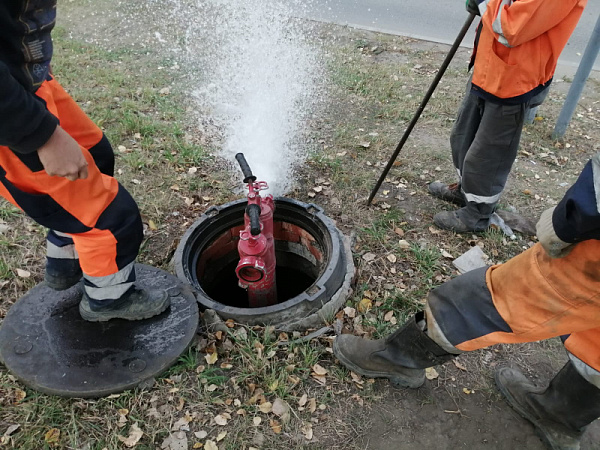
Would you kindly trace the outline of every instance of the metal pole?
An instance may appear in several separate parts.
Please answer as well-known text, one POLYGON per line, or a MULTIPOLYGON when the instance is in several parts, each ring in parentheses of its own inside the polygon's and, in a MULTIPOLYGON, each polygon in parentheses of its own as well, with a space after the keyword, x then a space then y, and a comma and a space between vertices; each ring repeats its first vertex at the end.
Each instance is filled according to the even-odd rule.
POLYGON ((380 187, 409 136, 424 109, 454 56, 459 46, 474 20, 475 14, 470 13, 462 28, 452 46, 444 61, 419 107, 408 126, 403 136, 387 164, 384 170, 371 193, 366 204, 370 205, 373 199, 380 187))
POLYGON ((553 138, 559 138, 564 136, 581 95, 587 79, 592 69, 600 48, 600 16, 599 16, 576 73, 564 104, 554 129, 553 138))

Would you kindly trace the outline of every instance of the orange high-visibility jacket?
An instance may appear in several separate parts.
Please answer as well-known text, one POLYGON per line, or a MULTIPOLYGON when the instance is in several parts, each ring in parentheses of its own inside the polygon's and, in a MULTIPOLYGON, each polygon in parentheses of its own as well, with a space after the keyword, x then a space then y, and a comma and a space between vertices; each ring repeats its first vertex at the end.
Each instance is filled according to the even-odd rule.
POLYGON ((521 96, 546 83, 553 77, 558 58, 576 26, 588 0, 486 0, 479 3, 479 8, 482 13, 482 30, 479 38, 472 82, 475 86, 500 99, 506 99, 521 96))

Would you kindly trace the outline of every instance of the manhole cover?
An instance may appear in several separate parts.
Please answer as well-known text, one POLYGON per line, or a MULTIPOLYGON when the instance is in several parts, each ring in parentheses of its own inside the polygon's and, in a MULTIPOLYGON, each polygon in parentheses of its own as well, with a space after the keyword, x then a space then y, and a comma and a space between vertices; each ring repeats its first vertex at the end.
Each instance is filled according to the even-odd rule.
POLYGON ((78 306, 82 294, 78 285, 64 292, 54 291, 45 285, 38 285, 13 305, 0 327, 0 359, 10 371, 25 384, 44 393, 70 397, 99 397, 133 388, 145 381, 162 373, 175 362, 190 344, 197 330, 199 313, 196 298, 189 287, 167 272, 144 265, 136 265, 137 285, 141 287, 159 287, 167 290, 171 297, 171 307, 162 314, 148 320, 136 321, 113 320, 102 323, 85 322, 79 315, 78 306))

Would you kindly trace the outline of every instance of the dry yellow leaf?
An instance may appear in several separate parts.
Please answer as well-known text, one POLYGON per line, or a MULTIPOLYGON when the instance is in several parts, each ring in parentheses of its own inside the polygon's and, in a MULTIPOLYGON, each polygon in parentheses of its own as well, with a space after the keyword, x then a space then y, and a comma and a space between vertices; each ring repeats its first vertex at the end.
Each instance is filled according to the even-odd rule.
POLYGON ((57 446, 59 442, 60 436, 60 430, 56 428, 52 428, 46 432, 44 437, 44 441, 51 446, 57 446))
POLYGON ((269 422, 270 424, 271 428, 275 434, 280 434, 282 430, 282 426, 280 422, 276 420, 272 419, 271 418, 269 422))
POLYGON ((372 301, 368 298, 363 298, 359 303, 357 306, 357 309, 360 313, 364 313, 368 311, 372 308, 372 301))
POLYGON ((259 405, 259 409, 261 412, 266 414, 271 412, 272 410, 272 403, 270 402, 265 402, 259 405))
POLYGON ((212 353, 205 355, 205 359, 207 363, 207 364, 211 365, 215 364, 218 359, 218 355, 216 351, 212 353))

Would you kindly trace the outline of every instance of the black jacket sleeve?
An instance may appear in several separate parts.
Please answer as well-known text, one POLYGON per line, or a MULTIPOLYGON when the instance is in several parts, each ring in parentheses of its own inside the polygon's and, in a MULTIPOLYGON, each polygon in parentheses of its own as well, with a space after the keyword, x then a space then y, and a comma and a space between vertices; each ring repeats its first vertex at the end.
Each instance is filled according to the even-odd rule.
POLYGON ((33 152, 46 143, 58 125, 58 119, 47 110, 44 103, 33 94, 27 91, 11 74, 6 65, 0 61, 0 145, 8 147, 15 152, 22 153, 29 153, 33 152))
POLYGON ((552 220, 554 229, 558 237, 565 242, 574 243, 590 239, 600 239, 600 152, 587 163, 575 184, 569 189, 554 211, 552 220))

